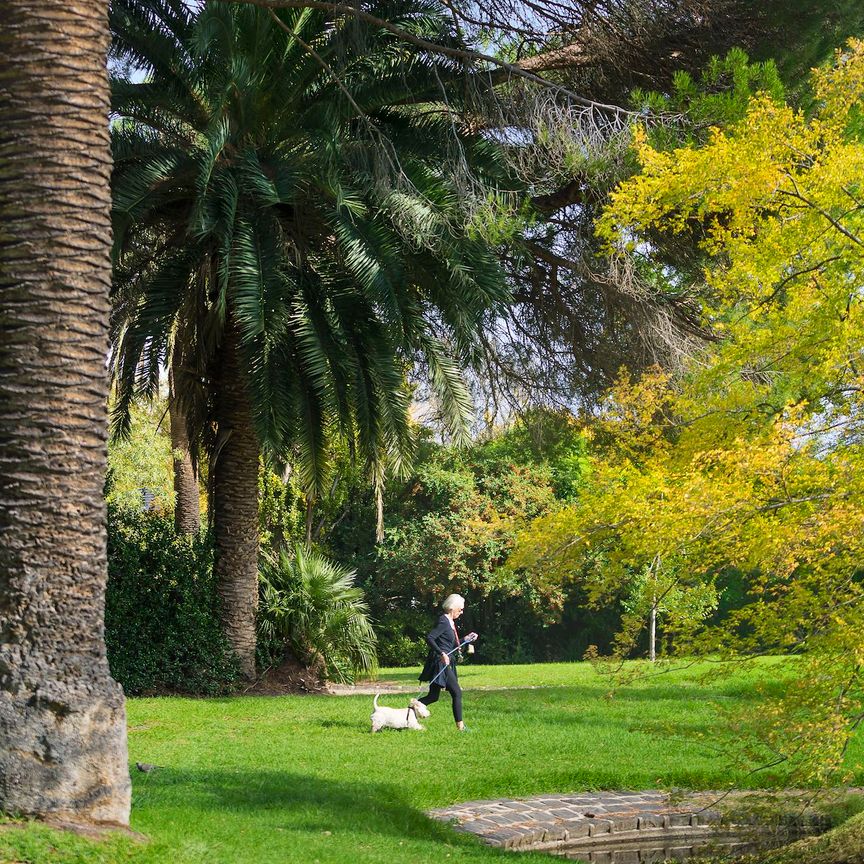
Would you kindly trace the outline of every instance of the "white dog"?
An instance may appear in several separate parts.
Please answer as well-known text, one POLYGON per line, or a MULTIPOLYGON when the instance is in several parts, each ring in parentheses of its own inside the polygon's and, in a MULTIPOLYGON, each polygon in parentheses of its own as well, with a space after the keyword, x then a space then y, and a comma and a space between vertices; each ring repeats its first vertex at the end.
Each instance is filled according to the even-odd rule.
POLYGON ((430 715, 429 709, 421 702, 412 697, 407 708, 393 708, 378 705, 379 694, 376 693, 373 704, 375 709, 371 716, 371 732, 375 733, 383 728, 403 729, 408 728, 421 731, 425 728, 419 723, 417 716, 427 719, 430 715))

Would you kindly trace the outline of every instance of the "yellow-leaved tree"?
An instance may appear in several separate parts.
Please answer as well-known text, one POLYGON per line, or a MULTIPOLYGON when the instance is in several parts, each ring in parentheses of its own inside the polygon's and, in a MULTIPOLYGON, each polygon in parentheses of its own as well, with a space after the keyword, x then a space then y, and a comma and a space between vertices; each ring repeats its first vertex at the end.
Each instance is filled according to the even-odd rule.
POLYGON ((805 781, 820 783, 840 773, 849 736, 864 716, 864 231, 864 42, 852 41, 828 68, 813 72, 814 110, 808 115, 766 96, 754 96, 743 119, 711 133, 705 142, 667 150, 652 146, 650 134, 637 129, 636 146, 642 171, 619 187, 597 227, 612 253, 648 265, 661 244, 685 241, 704 255, 703 316, 719 339, 695 356, 680 376, 656 371, 634 382, 623 376, 594 427, 592 474, 578 502, 528 526, 512 563, 542 572, 546 579, 583 578, 595 603, 624 598, 627 611, 617 644, 620 655, 630 654, 646 621, 660 614, 665 641, 680 653, 743 657, 766 652, 796 654, 786 695, 770 704, 759 719, 766 751, 775 762, 795 763, 805 781), (731 572, 738 574, 744 595, 724 617, 714 615, 720 581, 731 572))

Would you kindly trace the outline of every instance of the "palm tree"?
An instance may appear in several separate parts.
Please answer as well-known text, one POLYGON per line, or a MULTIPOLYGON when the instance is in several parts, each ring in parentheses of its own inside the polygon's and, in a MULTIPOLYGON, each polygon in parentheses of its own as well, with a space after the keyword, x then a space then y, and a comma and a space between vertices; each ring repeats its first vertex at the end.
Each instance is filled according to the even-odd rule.
POLYGON ((107 386, 105 371, 110 273, 108 94, 105 65, 108 37, 103 0, 6 0, 0 19, 0 275, 0 810, 79 822, 128 823, 130 802, 124 698, 120 687, 110 678, 106 657, 103 620, 106 561, 105 505, 102 495, 106 466, 107 386))
MULTIPOLYGON (((154 393, 180 331, 187 359, 175 381, 184 396, 193 443, 210 437, 214 527, 226 632, 247 675, 253 675, 257 595, 257 475, 262 448, 281 456, 290 445, 298 449, 309 495, 323 493, 328 439, 344 434, 365 460, 380 489, 385 470, 404 469, 412 449, 406 370, 422 361, 453 425, 465 429, 470 405, 459 367, 470 360, 485 315, 507 300, 507 291, 492 247, 472 225, 471 201, 485 202, 509 182, 496 144, 464 129, 451 105, 443 104, 441 86, 461 95, 461 65, 359 21, 331 20, 322 10, 274 10, 212 2, 195 11, 179 0, 117 0, 112 13, 115 59, 147 73, 143 83, 121 75, 113 82, 114 142, 115 315, 113 368, 117 389, 117 422, 121 431, 133 398, 154 393)), ((438 43, 458 43, 439 0, 381 0, 378 13, 438 43)))
POLYGON ((265 555, 262 561, 261 578, 262 606, 259 627, 265 639, 279 641, 308 668, 318 670, 323 679, 352 684, 357 673, 372 674, 377 668, 377 643, 362 590, 354 585, 356 572, 328 560, 315 550, 308 551, 299 545, 292 556, 283 549, 276 555, 265 555))

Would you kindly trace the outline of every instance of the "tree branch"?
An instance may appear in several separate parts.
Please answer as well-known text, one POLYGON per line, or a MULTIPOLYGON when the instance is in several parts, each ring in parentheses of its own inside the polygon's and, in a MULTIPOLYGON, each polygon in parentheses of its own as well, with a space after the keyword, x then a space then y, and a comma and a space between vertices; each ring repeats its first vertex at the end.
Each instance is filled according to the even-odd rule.
POLYGON ((584 177, 578 177, 551 193, 536 196, 531 199, 535 210, 542 215, 548 216, 570 205, 586 203, 586 185, 584 177))
POLYGON ((837 230, 846 237, 857 245, 864 247, 864 241, 859 237, 848 230, 836 219, 829 213, 801 194, 793 177, 787 173, 795 191, 791 192, 788 190, 779 190, 780 194, 797 199, 824 217, 837 230))
MULTIPOLYGON (((586 98, 563 86, 547 80, 518 64, 507 62, 491 55, 465 48, 455 48, 429 41, 385 20, 346 3, 323 0, 231 0, 236 3, 244 3, 270 9, 283 8, 311 8, 356 18, 392 33, 404 41, 431 52, 465 62, 490 64, 510 74, 504 78, 516 77, 525 79, 565 96, 575 103, 590 109, 619 116, 643 116, 638 112, 629 111, 618 106, 597 102, 586 98)), ((491 81, 492 85, 501 82, 491 81)))

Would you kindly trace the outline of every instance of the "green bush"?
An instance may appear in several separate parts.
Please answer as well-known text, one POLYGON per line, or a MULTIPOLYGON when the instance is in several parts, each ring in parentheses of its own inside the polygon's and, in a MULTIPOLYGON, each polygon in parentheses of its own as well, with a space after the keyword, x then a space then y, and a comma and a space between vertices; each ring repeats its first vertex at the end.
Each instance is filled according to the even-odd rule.
POLYGON ((220 628, 220 604, 213 572, 213 548, 207 535, 192 537, 175 534, 172 517, 109 507, 108 530, 108 582, 106 596, 106 641, 111 672, 129 694, 168 692, 214 695, 228 691, 238 678, 238 668, 220 628))
POLYGON ((428 648, 423 634, 430 629, 433 622, 429 614, 425 610, 396 610, 388 612, 375 622, 375 630, 378 640, 378 654, 380 665, 390 667, 421 667, 424 663, 428 648))
POLYGON ((368 608, 361 589, 354 586, 355 572, 330 561, 316 551, 306 551, 299 545, 291 555, 285 551, 263 557, 260 574, 261 596, 259 619, 259 641, 271 646, 277 640, 308 668, 318 670, 323 679, 352 684, 357 673, 374 674, 377 669, 376 638, 368 616, 368 608))

